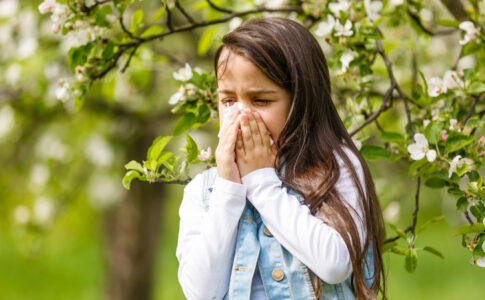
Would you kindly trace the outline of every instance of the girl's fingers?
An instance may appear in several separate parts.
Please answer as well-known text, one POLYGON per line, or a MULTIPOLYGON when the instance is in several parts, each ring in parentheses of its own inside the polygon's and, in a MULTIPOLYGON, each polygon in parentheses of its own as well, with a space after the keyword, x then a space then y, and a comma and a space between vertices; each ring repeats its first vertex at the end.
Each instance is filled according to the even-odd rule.
POLYGON ((232 117, 226 125, 226 126, 223 130, 221 134, 221 137, 225 135, 225 134, 229 129, 227 128, 230 128, 233 123, 236 122, 237 119, 240 113, 239 109, 232 117))
POLYGON ((260 132, 258 124, 255 116, 256 112, 250 112, 248 120, 249 120, 249 124, 251 131, 253 139, 255 146, 263 146, 262 134, 265 132, 260 132))
POLYGON ((240 129, 238 129, 237 134, 236 146, 236 150, 239 156, 239 154, 245 155, 244 145, 242 137, 242 134, 240 129))
POLYGON ((244 146, 246 151, 254 148, 254 143, 249 124, 248 115, 247 113, 246 113, 242 115, 241 120, 241 126, 243 141, 244 146))
POLYGON ((262 139, 262 143, 265 148, 269 148, 271 146, 270 143, 270 137, 268 132, 269 132, 266 126, 259 113, 255 112, 255 117, 259 130, 262 139))
POLYGON ((234 151, 236 144, 237 137, 238 125, 239 124, 235 123, 230 126, 228 126, 228 132, 223 136, 224 140, 222 141, 225 145, 226 149, 226 151, 234 151))

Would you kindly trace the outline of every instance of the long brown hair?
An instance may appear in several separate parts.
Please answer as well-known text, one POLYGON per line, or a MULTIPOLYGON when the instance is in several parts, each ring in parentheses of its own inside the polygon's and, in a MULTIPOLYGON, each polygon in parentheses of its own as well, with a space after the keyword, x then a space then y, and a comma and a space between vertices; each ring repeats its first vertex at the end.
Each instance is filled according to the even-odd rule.
MULTIPOLYGON (((327 63, 321 48, 314 36, 305 27, 294 21, 282 18, 264 18, 249 20, 223 37, 222 44, 217 50, 214 63, 215 75, 224 62, 219 62, 220 53, 225 48, 250 60, 272 81, 289 91, 291 95, 291 105, 289 114, 284 127, 276 143, 278 150, 275 165, 280 180, 303 196, 313 215, 321 211, 326 217, 325 222, 339 232, 346 244, 350 255, 353 272, 353 290, 357 299, 377 298, 377 293, 382 292, 382 299, 386 299, 386 282, 381 248, 385 235, 384 222, 370 171, 366 163, 355 146, 336 110, 331 97, 331 88, 327 63), (359 192, 363 214, 363 225, 367 234, 363 249, 355 222, 335 186, 340 176, 340 170, 334 152, 341 157, 351 176, 359 192), (366 285, 363 278, 364 262, 369 245, 373 245, 374 267, 373 281, 370 290, 366 285), (347 145, 361 163, 364 177, 365 193, 351 160, 342 147, 347 145), (285 171, 282 175, 281 168, 284 159, 285 171)), ((317 292, 317 299, 321 291, 320 287, 317 292)))

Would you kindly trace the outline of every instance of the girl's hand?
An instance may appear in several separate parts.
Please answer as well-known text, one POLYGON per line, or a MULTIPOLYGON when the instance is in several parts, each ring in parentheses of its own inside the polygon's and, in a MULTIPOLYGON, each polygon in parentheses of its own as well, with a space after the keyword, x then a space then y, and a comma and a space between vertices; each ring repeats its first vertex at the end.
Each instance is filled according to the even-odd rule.
POLYGON ((239 170, 235 160, 236 160, 235 147, 237 136, 238 129, 240 125, 237 118, 240 113, 239 110, 232 118, 228 124, 224 128, 221 134, 218 145, 215 152, 218 176, 224 179, 232 181, 237 183, 241 183, 241 178, 239 170))
POLYGON ((249 112, 249 110, 245 110, 242 114, 240 118, 241 129, 238 132, 236 144, 237 163, 241 177, 255 170, 267 167, 273 167, 277 152, 275 144, 270 145, 270 137, 267 129, 260 115, 256 112, 249 112))

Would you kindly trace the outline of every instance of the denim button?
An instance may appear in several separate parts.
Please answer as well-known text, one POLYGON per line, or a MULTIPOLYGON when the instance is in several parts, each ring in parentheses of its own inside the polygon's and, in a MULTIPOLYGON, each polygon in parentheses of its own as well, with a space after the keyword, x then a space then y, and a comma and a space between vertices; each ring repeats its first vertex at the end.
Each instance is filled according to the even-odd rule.
POLYGON ((266 235, 270 237, 273 236, 271 232, 269 231, 267 227, 264 227, 264 230, 263 230, 265 234, 266 235))
POLYGON ((280 269, 275 269, 274 271, 273 269, 272 276, 275 281, 281 281, 284 277, 284 272, 280 269))

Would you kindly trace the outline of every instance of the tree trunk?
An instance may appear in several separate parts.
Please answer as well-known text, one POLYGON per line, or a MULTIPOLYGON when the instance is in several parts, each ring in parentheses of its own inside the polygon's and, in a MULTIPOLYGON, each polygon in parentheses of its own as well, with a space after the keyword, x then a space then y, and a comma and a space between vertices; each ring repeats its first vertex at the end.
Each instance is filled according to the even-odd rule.
MULTIPOLYGON (((107 215, 105 221, 105 228, 107 247, 107 300, 151 300, 154 269, 156 265, 155 257, 160 230, 160 219, 162 207, 163 184, 150 184, 133 180, 130 189, 120 203, 111 211, 107 215)), ((154 137, 145 135, 132 143, 133 149, 128 154, 131 160, 144 157, 149 144, 154 137)))

